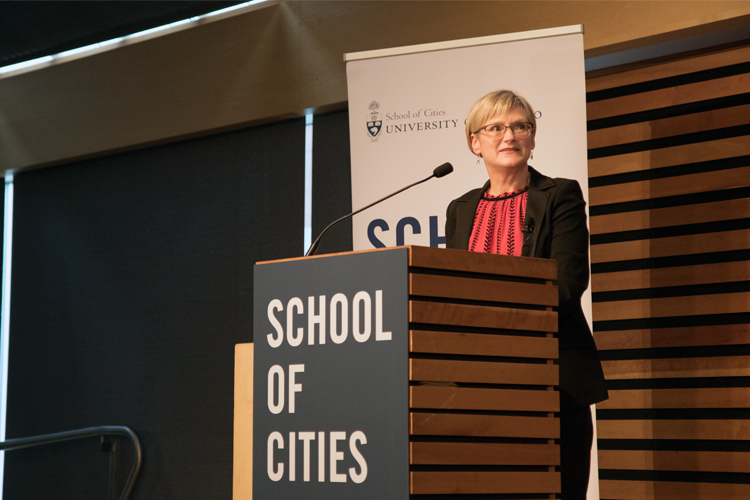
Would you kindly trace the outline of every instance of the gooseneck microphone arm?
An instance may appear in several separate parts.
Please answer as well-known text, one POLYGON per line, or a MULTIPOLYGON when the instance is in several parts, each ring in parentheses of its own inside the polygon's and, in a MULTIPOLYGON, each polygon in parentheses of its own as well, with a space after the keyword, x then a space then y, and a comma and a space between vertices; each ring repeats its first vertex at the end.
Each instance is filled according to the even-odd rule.
POLYGON ((365 210, 402 192, 410 188, 427 181, 434 177, 438 178, 447 175, 453 171, 453 166, 449 163, 444 163, 434 169, 431 175, 423 179, 406 186, 393 193, 392 193, 357 210, 340 218, 335 220, 325 228, 311 245, 305 255, 304 257, 313 256, 318 247, 322 237, 331 227, 365 210))

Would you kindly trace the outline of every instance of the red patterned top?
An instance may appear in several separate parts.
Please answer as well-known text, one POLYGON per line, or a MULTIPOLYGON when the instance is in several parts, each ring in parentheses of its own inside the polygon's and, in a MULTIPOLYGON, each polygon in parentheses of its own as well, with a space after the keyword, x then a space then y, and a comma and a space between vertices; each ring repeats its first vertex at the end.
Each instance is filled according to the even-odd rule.
POLYGON ((522 230, 528 195, 528 186, 515 191, 498 196, 493 196, 485 193, 480 201, 475 215, 469 247, 470 251, 508 255, 521 256, 523 237, 522 230))

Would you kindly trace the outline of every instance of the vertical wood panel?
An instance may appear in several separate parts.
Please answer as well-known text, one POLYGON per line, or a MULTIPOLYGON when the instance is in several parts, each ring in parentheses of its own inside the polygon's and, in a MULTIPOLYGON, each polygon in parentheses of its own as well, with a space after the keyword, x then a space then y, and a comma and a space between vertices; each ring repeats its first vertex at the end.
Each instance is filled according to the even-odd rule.
POLYGON ((235 345, 234 411, 234 439, 233 462, 233 500, 239 500, 252 499, 253 474, 253 362, 254 344, 248 343, 235 345))

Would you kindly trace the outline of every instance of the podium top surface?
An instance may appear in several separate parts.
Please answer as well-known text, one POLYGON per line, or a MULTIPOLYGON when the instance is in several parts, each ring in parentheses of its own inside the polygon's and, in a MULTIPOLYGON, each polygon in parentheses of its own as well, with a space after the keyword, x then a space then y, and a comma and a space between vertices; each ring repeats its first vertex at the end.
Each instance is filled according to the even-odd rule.
POLYGON ((553 281, 557 279, 557 264, 555 260, 525 257, 506 256, 502 255, 479 253, 462 250, 437 248, 411 245, 319 255, 315 256, 257 262, 256 265, 265 265, 286 262, 314 259, 334 258, 374 252, 407 251, 410 267, 488 274, 523 277, 553 281))

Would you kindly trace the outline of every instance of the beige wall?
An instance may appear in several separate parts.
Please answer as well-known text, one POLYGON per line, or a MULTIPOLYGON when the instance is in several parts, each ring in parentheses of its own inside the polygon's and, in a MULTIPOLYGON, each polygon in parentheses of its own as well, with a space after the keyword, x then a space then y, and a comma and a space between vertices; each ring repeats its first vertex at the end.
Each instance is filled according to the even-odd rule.
MULTIPOLYGON (((352 1, 282 2, 237 16, 82 59, 0 80, 0 171, 34 168, 252 124, 301 115, 306 108, 329 109, 344 107, 347 99, 344 53, 569 25, 584 24, 587 57, 712 29, 711 22, 723 26, 749 22, 750 1, 693 1, 352 1)), ((512 70, 513 54, 504 63, 512 70)))

